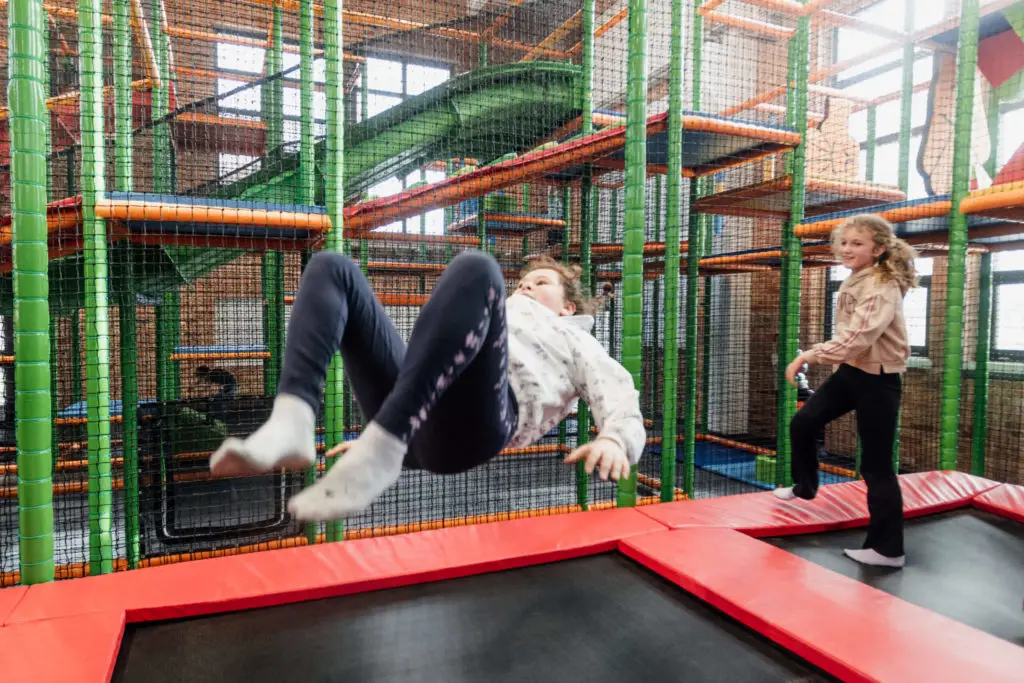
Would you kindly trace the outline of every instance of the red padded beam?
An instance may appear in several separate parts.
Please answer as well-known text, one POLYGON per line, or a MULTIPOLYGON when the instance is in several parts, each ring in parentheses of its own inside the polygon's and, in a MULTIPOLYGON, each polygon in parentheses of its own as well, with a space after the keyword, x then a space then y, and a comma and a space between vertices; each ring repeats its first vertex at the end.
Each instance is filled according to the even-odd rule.
MULTIPOLYGON (((780 501, 768 492, 664 504, 637 509, 641 512, 671 528, 681 528, 697 526, 715 526, 736 529, 755 536, 802 534, 865 526, 868 521, 865 484, 863 480, 821 487, 815 501, 780 501)), ((899 476, 903 494, 905 515, 911 517, 936 513, 969 505, 975 496, 997 486, 996 482, 958 472, 927 472, 899 476)))
POLYGON ((620 539, 665 528, 631 508, 542 517, 410 534, 239 555, 33 586, 11 616, 11 624, 98 611, 122 610, 130 622, 177 618, 276 605, 451 578, 613 551, 620 539))
POLYGON ((0 589, 0 628, 4 625, 9 617, 28 591, 28 588, 23 586, 17 586, 0 589))
POLYGON ((899 681, 903 683, 953 681, 1019 682, 1024 671, 1024 648, 907 602, 736 531, 719 528, 689 528, 624 539, 619 550, 813 664, 846 681, 899 681))
POLYGON ((124 615, 119 612, 98 612, 92 614, 29 622, 0 628, 0 650, 4 655, 0 660, 0 679, 6 683, 108 683, 113 672, 124 628, 124 615))
POLYGON ((984 511, 1024 523, 1024 486, 1003 484, 974 498, 972 502, 973 506, 984 511))

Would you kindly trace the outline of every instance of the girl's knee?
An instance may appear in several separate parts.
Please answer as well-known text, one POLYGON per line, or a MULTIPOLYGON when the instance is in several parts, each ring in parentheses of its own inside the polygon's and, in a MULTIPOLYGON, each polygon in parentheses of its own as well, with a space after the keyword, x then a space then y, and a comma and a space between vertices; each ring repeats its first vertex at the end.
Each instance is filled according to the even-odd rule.
POLYGON ((470 250, 462 252, 456 256, 448 267, 447 271, 457 275, 461 278, 478 279, 484 280, 490 284, 504 287, 504 276, 498 263, 493 257, 481 251, 470 250))
POLYGON ((346 255, 332 252, 316 252, 309 260, 303 274, 304 279, 330 277, 347 274, 354 270, 358 272, 359 268, 351 258, 346 255))
POLYGON ((802 410, 796 413, 792 419, 789 427, 791 439, 805 438, 809 436, 813 436, 820 428, 812 418, 802 410))

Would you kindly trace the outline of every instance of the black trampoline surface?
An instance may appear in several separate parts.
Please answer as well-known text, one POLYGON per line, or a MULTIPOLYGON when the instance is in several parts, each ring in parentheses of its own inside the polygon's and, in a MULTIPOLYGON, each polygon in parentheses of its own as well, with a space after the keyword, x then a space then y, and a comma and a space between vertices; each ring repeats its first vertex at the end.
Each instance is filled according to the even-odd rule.
POLYGON ((119 682, 275 682, 417 681, 437 683, 513 681, 633 682, 639 680, 718 681, 728 683, 832 681, 836 680, 623 556, 615 553, 470 577, 282 606, 199 618, 127 626, 112 681, 119 682))
POLYGON ((842 554, 842 548, 860 548, 866 532, 864 528, 835 532, 761 539, 780 548, 905 600, 1024 647, 1024 525, 974 508, 907 520, 905 524, 906 566, 900 570, 862 566, 842 554))

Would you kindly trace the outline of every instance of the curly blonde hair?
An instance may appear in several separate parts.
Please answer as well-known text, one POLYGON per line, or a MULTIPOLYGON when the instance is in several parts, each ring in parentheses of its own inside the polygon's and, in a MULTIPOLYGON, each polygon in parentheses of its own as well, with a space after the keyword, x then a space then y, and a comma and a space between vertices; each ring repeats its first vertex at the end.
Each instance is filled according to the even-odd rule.
POLYGON ((612 296, 612 285, 606 282, 602 286, 602 295, 595 298, 588 298, 584 293, 581 278, 582 270, 580 266, 575 264, 567 265, 555 259, 548 255, 544 254, 529 261, 522 269, 520 273, 520 279, 535 270, 548 269, 555 271, 559 276, 566 300, 575 304, 576 314, 583 314, 592 315, 601 309, 608 298, 612 296))
POLYGON ((875 214, 861 214, 850 217, 834 229, 832 235, 832 251, 838 258, 841 237, 845 228, 854 227, 867 231, 875 245, 884 249, 875 263, 873 269, 881 282, 896 282, 904 294, 910 289, 917 286, 918 282, 914 261, 917 257, 917 251, 904 240, 897 237, 890 222, 875 214))

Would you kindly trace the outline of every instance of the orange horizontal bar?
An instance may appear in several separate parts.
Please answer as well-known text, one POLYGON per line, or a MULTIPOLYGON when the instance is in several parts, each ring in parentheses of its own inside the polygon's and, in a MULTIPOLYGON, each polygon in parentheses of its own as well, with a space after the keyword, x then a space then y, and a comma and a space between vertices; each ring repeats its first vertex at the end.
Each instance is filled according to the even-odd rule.
MULTIPOLYGON (((946 216, 952 211, 952 203, 948 201, 940 201, 932 203, 872 212, 891 222, 896 223, 927 218, 946 216)), ((829 235, 833 229, 844 222, 847 218, 837 218, 824 221, 795 225, 794 234, 799 237, 815 237, 829 235)))
POLYGON ((406 242, 418 244, 443 244, 457 246, 478 246, 480 241, 478 237, 461 235, 422 235, 414 233, 393 233, 381 231, 373 231, 360 236, 360 239, 371 241, 396 242, 406 242))
POLYGON ((15 356, 11 355, 4 355, 0 357, 0 363, 5 365, 9 364, 13 364, 15 361, 15 356))
POLYGON ((241 128, 261 130, 266 130, 266 124, 261 121, 234 118, 210 114, 194 112, 185 112, 176 116, 174 120, 178 123, 188 124, 189 123, 210 125, 227 128, 241 128))
MULTIPOLYGON (((429 294, 413 294, 382 292, 378 292, 376 295, 378 299, 383 305, 398 306, 424 306, 429 299, 429 294)), ((290 304, 294 302, 294 295, 285 295, 285 303, 290 304)))
POLYGON ((1024 206, 1024 180, 1016 182, 996 185, 980 190, 974 191, 961 201, 960 206, 961 213, 970 214, 996 209, 1018 208, 1024 206))
POLYGON ((117 220, 145 220, 165 222, 186 222, 226 224, 268 227, 316 229, 323 231, 331 227, 327 214, 304 213, 221 207, 200 205, 166 203, 101 199, 96 204, 95 210, 98 217, 117 220))
MULTIPOLYGON (((78 482, 53 483, 52 490, 53 495, 62 495, 81 494, 88 493, 88 481, 76 481, 78 482)), ((14 499, 18 497, 18 486, 0 487, 0 499, 14 499)), ((123 479, 119 478, 111 478, 110 484, 112 490, 119 490, 123 489, 123 479)))
MULTIPOLYGON (((622 8, 605 23, 603 24, 594 31, 594 40, 600 38, 621 22, 628 18, 628 6, 622 8)), ((581 52, 582 48, 582 41, 572 46, 567 52, 567 56, 573 56, 581 52)))
POLYGON ((171 355, 170 360, 174 361, 193 360, 227 360, 250 359, 270 359, 270 352, 239 352, 235 353, 227 352, 218 352, 216 353, 176 353, 171 355))
POLYGON ((699 262, 701 266, 711 266, 721 264, 733 264, 759 261, 768 258, 782 258, 782 251, 778 250, 764 250, 749 253, 723 256, 710 257, 702 258, 699 262))
POLYGON ((781 39, 791 39, 797 31, 789 28, 755 20, 743 18, 728 14, 723 14, 719 12, 705 12, 703 17, 707 21, 745 30, 762 35, 766 35, 781 39))

